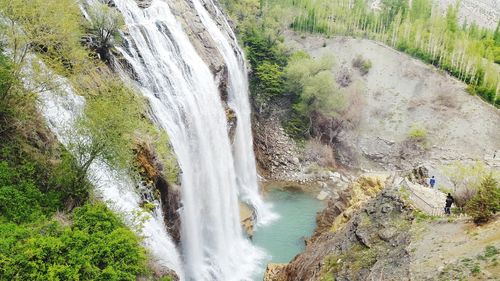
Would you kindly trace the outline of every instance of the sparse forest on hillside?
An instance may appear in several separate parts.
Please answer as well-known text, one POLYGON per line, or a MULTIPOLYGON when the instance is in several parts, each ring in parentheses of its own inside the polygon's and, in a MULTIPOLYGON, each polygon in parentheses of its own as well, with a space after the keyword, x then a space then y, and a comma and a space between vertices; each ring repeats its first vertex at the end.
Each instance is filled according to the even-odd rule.
POLYGON ((244 1, 240 4, 227 4, 229 8, 238 8, 238 14, 234 17, 240 24, 243 37, 251 30, 260 30, 271 43, 279 40, 282 33, 287 27, 300 32, 319 33, 328 37, 337 35, 352 36, 371 39, 385 43, 390 46, 418 58, 443 70, 469 85, 469 92, 480 96, 489 103, 499 106, 500 76, 499 72, 500 54, 500 20, 495 31, 480 27, 474 22, 458 22, 458 6, 449 6, 445 13, 440 11, 435 0, 413 0, 410 7, 408 0, 384 0, 376 7, 370 6, 372 1, 360 0, 311 1, 307 0, 270 0, 261 2, 261 7, 251 1, 244 1), (261 20, 248 19, 245 14, 258 14, 261 20))

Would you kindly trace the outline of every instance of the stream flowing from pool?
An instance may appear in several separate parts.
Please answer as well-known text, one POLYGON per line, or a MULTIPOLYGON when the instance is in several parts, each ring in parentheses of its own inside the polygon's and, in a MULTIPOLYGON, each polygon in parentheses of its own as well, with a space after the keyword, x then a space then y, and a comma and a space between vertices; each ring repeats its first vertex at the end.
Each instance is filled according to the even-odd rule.
POLYGON ((304 250, 304 238, 311 236, 316 225, 315 222, 316 213, 324 207, 324 203, 318 200, 311 194, 298 191, 293 191, 278 189, 269 190, 265 197, 265 201, 272 203, 273 207, 273 211, 279 215, 279 219, 270 224, 257 228, 252 239, 255 245, 265 250, 268 256, 264 262, 264 266, 261 273, 254 279, 259 281, 263 280, 266 263, 286 263, 292 260, 295 255, 304 250))

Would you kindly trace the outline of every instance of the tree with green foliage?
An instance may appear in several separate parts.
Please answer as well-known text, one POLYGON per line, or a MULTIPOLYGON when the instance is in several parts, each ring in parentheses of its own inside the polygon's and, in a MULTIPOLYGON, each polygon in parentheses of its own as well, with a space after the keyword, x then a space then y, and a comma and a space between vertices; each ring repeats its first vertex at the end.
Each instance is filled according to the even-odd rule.
POLYGON ((458 22, 458 5, 449 6, 445 15, 433 6, 434 0, 382 0, 380 9, 367 9, 372 1, 362 0, 351 1, 345 0, 332 1, 326 0, 311 1, 307 0, 275 0, 267 3, 263 13, 276 7, 289 10, 294 17, 282 17, 277 19, 288 23, 274 26, 291 26, 294 30, 315 33, 321 33, 327 36, 341 35, 368 38, 383 42, 447 72, 469 85, 470 94, 476 94, 488 102, 495 105, 500 104, 498 92, 500 88, 500 75, 496 67, 491 67, 492 62, 500 63, 500 48, 498 44, 499 32, 478 27, 476 24, 460 26, 458 22))
POLYGON ((85 110, 77 125, 77 133, 71 132, 69 150, 76 155, 78 166, 72 169, 78 171, 76 178, 76 183, 85 181, 90 166, 99 159, 111 166, 126 171, 132 169, 135 160, 134 149, 136 145, 137 136, 147 137, 155 131, 144 117, 145 105, 144 100, 122 84, 122 82, 112 77, 96 79, 99 87, 93 87, 87 90, 85 110))
POLYGON ((498 181, 490 174, 483 179, 476 194, 466 203, 465 208, 466 213, 471 216, 476 224, 486 223, 491 219, 494 214, 500 210, 500 189, 498 185, 498 181))
POLYGON ((84 61, 87 59, 87 54, 81 46, 80 42, 83 32, 81 22, 81 13, 77 3, 71 0, 31 0, 28 2, 21 0, 0 0, 0 9, 7 22, 2 22, 1 34, 8 39, 7 46, 13 52, 12 57, 14 62, 19 65, 22 65, 27 52, 32 52, 37 54, 50 68, 62 73, 74 73, 85 67, 84 61))
POLYGON ((339 118, 346 104, 345 96, 338 90, 331 71, 334 63, 332 57, 327 55, 317 59, 313 59, 307 54, 303 52, 297 52, 291 56, 288 66, 285 69, 285 88, 295 101, 293 107, 294 112, 292 116, 285 126, 287 132, 296 138, 301 136, 314 135, 315 129, 320 127, 329 133, 329 138, 331 142, 334 129, 338 124, 339 118))
POLYGON ((280 66, 276 64, 272 63, 266 61, 258 66, 255 70, 255 78, 254 82, 256 86, 254 90, 256 97, 256 102, 262 106, 266 106, 269 101, 283 93, 283 72, 280 66))
POLYGON ((89 21, 87 25, 87 35, 89 39, 89 47, 95 50, 101 59, 108 62, 110 58, 110 48, 120 39, 119 35, 119 31, 124 25, 124 21, 122 15, 114 8, 110 7, 106 4, 99 2, 89 7, 88 11, 89 21))

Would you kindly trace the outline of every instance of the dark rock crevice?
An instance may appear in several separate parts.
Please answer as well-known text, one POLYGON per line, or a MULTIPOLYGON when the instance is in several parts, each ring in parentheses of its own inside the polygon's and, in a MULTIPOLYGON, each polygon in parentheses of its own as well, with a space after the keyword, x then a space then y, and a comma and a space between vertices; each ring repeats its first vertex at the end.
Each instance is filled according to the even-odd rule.
POLYGON ((179 243, 180 241, 180 234, 181 224, 180 215, 178 211, 180 207, 180 199, 181 201, 180 188, 174 183, 169 183, 166 177, 163 173, 163 167, 154 150, 151 146, 144 143, 137 145, 136 152, 136 158, 139 172, 142 179, 142 184, 145 188, 143 194, 144 201, 143 205, 157 201, 161 202, 161 206, 164 217, 164 221, 173 240, 179 243))

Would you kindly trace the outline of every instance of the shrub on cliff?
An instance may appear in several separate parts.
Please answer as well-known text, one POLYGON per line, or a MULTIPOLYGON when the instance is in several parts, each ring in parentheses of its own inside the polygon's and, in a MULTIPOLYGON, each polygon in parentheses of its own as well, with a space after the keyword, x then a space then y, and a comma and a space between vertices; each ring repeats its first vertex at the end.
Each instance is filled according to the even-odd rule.
POLYGON ((86 205, 76 209, 72 217, 74 222, 71 226, 64 225, 56 220, 49 221, 36 225, 18 225, 11 223, 0 224, 0 280, 136 280, 138 275, 145 273, 146 254, 140 246, 138 237, 125 227, 115 215, 102 204, 96 205, 86 205))
POLYGON ((372 66, 372 64, 371 60, 363 58, 361 55, 357 55, 352 61, 352 63, 353 67, 358 68, 362 76, 363 75, 369 74, 368 73, 372 66))
POLYGON ((50 68, 63 72, 68 72, 73 73, 80 70, 83 65, 83 61, 87 60, 87 54, 81 46, 80 42, 82 35, 82 28, 81 23, 82 17, 77 2, 70 0, 32 0, 28 2, 21 0, 0 0, 0 9, 6 21, 1 23, 0 34, 4 36, 8 39, 8 46, 13 52, 14 61, 19 64, 26 56, 26 51, 38 54, 50 68))
POLYGON ((266 106, 268 102, 277 97, 283 93, 283 72, 280 67, 280 66, 274 63, 264 62, 257 67, 255 71, 254 79, 255 87, 255 100, 258 104, 262 106, 266 106))
POLYGON ((467 214, 471 216, 476 224, 486 223, 491 219, 494 214, 500 210, 500 191, 497 180, 490 174, 483 179, 477 192, 474 197, 466 203, 465 208, 467 214))
POLYGON ((122 15, 114 8, 112 8, 105 4, 101 3, 97 3, 90 7, 88 12, 89 18, 89 22, 87 26, 87 35, 89 39, 88 46, 96 52, 103 61, 109 61, 109 51, 119 39, 119 31, 124 25, 124 21, 122 15))

